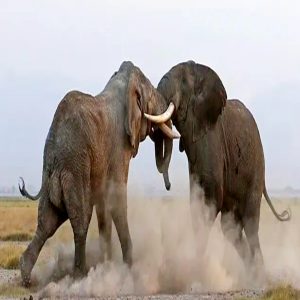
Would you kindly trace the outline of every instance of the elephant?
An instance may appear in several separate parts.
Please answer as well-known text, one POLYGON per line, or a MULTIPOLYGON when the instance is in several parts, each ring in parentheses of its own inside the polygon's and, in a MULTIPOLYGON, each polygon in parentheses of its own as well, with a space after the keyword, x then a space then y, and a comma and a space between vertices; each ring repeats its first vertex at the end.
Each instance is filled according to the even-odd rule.
MULTIPOLYGON (((39 193, 35 196, 30 195, 26 190, 24 180, 19 188, 22 195, 33 200, 39 199, 38 212, 38 225, 32 241, 20 258, 20 264, 22 283, 26 286, 30 285, 31 272, 42 248, 47 239, 51 237, 62 223, 69 219, 73 230, 75 247, 74 267, 73 276, 78 277, 84 276, 86 269, 85 250, 87 233, 94 205, 96 209, 102 256, 100 260, 111 259, 111 240, 112 220, 115 225, 122 249, 123 261, 131 267, 132 261, 132 245, 127 218, 127 184, 130 159, 138 154, 139 143, 155 131, 157 136, 162 136, 164 152, 157 156, 157 168, 162 172, 168 169, 172 150, 172 139, 179 135, 170 128, 170 123, 157 125, 153 124, 144 117, 144 113, 160 114, 164 112, 167 108, 163 99, 138 67, 134 66, 132 62, 123 62, 118 71, 114 73, 102 92, 95 97, 78 91, 72 91, 66 94, 59 104, 54 116, 45 144, 43 160, 42 185, 39 193)), ((165 171, 164 178, 168 180, 168 175, 165 171)), ((166 182, 166 188, 171 183, 166 182)))
MULTIPOLYGON (((245 256, 257 265, 263 260, 258 233, 259 229, 260 208, 262 193, 275 216, 279 221, 286 221, 290 219, 290 211, 285 210, 280 215, 276 212, 268 195, 265 182, 265 165, 263 149, 257 125, 251 113, 241 101, 235 99, 227 101, 227 93, 219 76, 210 68, 192 61, 188 61, 179 64, 170 69, 159 82, 157 89, 168 105, 173 107, 172 121, 181 136, 179 143, 179 150, 186 153, 189 169, 191 218, 194 230, 199 233, 203 224, 209 229, 202 235, 203 247, 199 246, 202 251, 211 227, 217 215, 221 212, 221 227, 225 237, 234 245, 238 253, 245 263, 245 256), (208 212, 199 217, 199 210, 204 207, 209 207, 208 212), (234 232, 229 224, 228 219, 234 222, 234 232)), ((145 115, 151 122, 159 122, 166 121, 166 117, 158 119, 153 115, 145 115)))

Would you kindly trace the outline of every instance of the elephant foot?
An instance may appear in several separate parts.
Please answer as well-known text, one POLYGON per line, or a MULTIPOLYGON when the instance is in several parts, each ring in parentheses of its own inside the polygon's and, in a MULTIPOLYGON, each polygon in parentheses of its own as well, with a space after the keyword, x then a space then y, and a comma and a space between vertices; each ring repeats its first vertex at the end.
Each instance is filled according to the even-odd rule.
POLYGON ((74 268, 72 276, 75 280, 80 279, 81 279, 87 275, 88 271, 86 267, 82 268, 74 268))
POLYGON ((128 246, 127 246, 125 251, 123 251, 123 262, 130 268, 131 268, 133 263, 132 254, 132 245, 131 240, 128 246))
POLYGON ((132 257, 130 254, 128 257, 124 258, 124 263, 127 264, 128 267, 131 268, 133 263, 132 257))
POLYGON ((255 268, 253 276, 254 276, 255 280, 256 283, 261 286, 263 283, 264 285, 267 280, 267 275, 266 271, 264 267, 264 265, 260 266, 256 266, 256 268, 255 268))
POLYGON ((20 259, 20 260, 19 264, 21 273, 22 285, 27 288, 30 287, 31 283, 31 275, 29 270, 28 272, 28 266, 26 264, 25 257, 24 259, 24 254, 23 254, 20 259))
POLYGON ((105 253, 104 255, 103 251, 101 251, 99 259, 99 263, 102 264, 104 264, 105 260, 105 253))

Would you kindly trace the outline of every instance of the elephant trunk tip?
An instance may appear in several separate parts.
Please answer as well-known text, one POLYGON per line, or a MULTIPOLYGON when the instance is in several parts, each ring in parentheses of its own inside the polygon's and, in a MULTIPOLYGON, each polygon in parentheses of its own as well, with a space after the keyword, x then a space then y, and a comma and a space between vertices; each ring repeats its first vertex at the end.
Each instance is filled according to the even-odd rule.
POLYGON ((165 186, 166 188, 166 190, 170 191, 171 187, 171 182, 170 184, 168 172, 164 172, 163 174, 165 186))

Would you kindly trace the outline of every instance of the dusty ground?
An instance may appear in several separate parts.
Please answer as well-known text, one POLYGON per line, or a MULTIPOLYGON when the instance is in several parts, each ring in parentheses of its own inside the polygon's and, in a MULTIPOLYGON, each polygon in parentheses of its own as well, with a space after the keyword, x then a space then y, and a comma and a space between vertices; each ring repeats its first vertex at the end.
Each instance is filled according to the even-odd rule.
MULTIPOLYGON (((216 292, 196 293, 189 293, 167 294, 161 294, 142 296, 135 295, 111 296, 97 296, 97 299, 115 299, 115 298, 127 300, 143 300, 150 299, 154 300, 158 299, 163 300, 169 300, 173 299, 182 300, 193 300, 197 299, 210 300, 216 299, 217 300, 238 299, 249 298, 253 299, 258 298, 264 293, 263 289, 259 289, 251 290, 244 289, 239 291, 216 292)), ((16 286, 20 285, 20 270, 7 270, 0 267, 0 285, 9 285, 16 286)), ((0 299, 15 299, 24 298, 28 299, 31 294, 34 299, 40 297, 39 293, 35 290, 29 290, 17 296, 0 295, 0 299)), ((65 296, 61 298, 72 299, 76 299, 76 296, 68 297, 65 296)), ((89 297, 88 299, 95 299, 89 297)))
MULTIPOLYGON (((113 252, 114 262, 107 265, 97 265, 99 254, 98 236, 95 217, 92 220, 88 237, 87 254, 88 264, 92 267, 87 277, 75 283, 67 274, 71 271, 73 255, 72 234, 68 223, 64 224, 52 239, 48 241, 43 249, 33 272, 34 287, 30 290, 21 290, 20 295, 28 296, 32 294, 35 296, 73 298, 107 298, 105 295, 115 295, 108 298, 137 299, 225 299, 253 298, 261 296, 264 290, 278 284, 290 284, 298 288, 300 287, 300 256, 300 237, 298 233, 300 226, 300 204, 296 198, 288 201, 275 202, 276 208, 280 210, 289 205, 293 212, 293 220, 285 224, 277 222, 263 201, 260 229, 260 237, 266 266, 267 278, 263 281, 248 274, 235 251, 224 239, 217 219, 209 238, 205 261, 199 261, 195 251, 197 247, 191 229, 188 205, 183 201, 138 200, 129 202, 129 216, 130 228, 133 241, 135 262, 132 269, 128 270, 122 263, 119 243, 114 230, 113 235, 113 252), (129 295, 153 295, 151 296, 127 296, 129 295)), ((12 203, 0 202, 0 236, 22 231, 34 234, 37 206, 31 202, 18 202, 12 203)), ((0 294, 2 285, 13 288, 20 286, 19 270, 6 270, 0 268, 0 294)), ((25 246, 28 242, 1 241, 0 245, 12 243, 25 246)), ((9 296, 6 290, 4 298, 9 296)))
POLYGON ((0 269, 0 284, 11 284, 9 283, 17 282, 19 278, 20 273, 19 270, 9 270, 1 268, 0 269))

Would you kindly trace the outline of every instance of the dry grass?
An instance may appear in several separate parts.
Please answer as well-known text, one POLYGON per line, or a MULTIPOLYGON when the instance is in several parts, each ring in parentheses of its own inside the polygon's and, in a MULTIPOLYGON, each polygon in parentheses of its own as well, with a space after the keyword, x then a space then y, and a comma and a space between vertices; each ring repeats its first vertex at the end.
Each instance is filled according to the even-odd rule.
POLYGON ((5 241, 20 241, 18 242, 25 241, 30 241, 33 237, 33 235, 29 233, 23 232, 14 232, 6 235, 5 234, 0 236, 0 240, 5 241))
POLYGON ((300 291, 293 288, 292 286, 288 285, 286 286, 280 286, 270 290, 265 293, 261 300, 296 300, 300 299, 300 291))
POLYGON ((19 297, 24 296, 27 294, 29 294, 29 291, 26 289, 20 286, 12 284, 4 284, 0 285, 0 296, 3 297, 19 297))
POLYGON ((25 248, 22 246, 13 244, 10 244, 6 245, 0 246, 0 267, 7 269, 17 269, 19 266, 19 259, 25 248))
POLYGON ((37 211, 37 202, 13 199, 14 200, 1 199, 0 204, 0 240, 7 241, 23 241, 31 239, 36 227, 37 211))
MULTIPOLYGON (((29 241, 32 239, 36 229, 37 221, 38 201, 25 200, 21 198, 0 198, 0 241, 11 242, 24 242, 29 241)), ((73 235, 70 223, 68 220, 57 231, 53 237, 47 242, 40 255, 38 261, 38 265, 48 261, 48 259, 54 255, 55 251, 53 244, 55 245, 63 243, 67 244, 73 241, 73 235)), ((0 247, 0 266, 7 268, 13 268, 18 266, 19 255, 16 256, 15 261, 12 257, 6 259, 11 261, 9 262, 4 259, 5 253, 3 247, 0 247)), ((94 216, 91 222, 88 238, 98 238, 98 231, 95 216, 94 216)), ((21 247, 23 252, 25 246, 21 247)), ((18 250, 14 249, 14 253, 18 250)))
MULTIPOLYGON (((37 224, 37 211, 38 201, 24 200, 20 198, 0 198, 0 241, 30 241, 32 238, 35 232, 37 224)), ((67 222, 60 227, 53 237, 52 241, 68 242, 73 240, 73 235, 69 220, 67 222)), ((89 237, 96 237, 98 234, 96 221, 94 216, 91 222, 91 230, 89 230, 89 237)))

